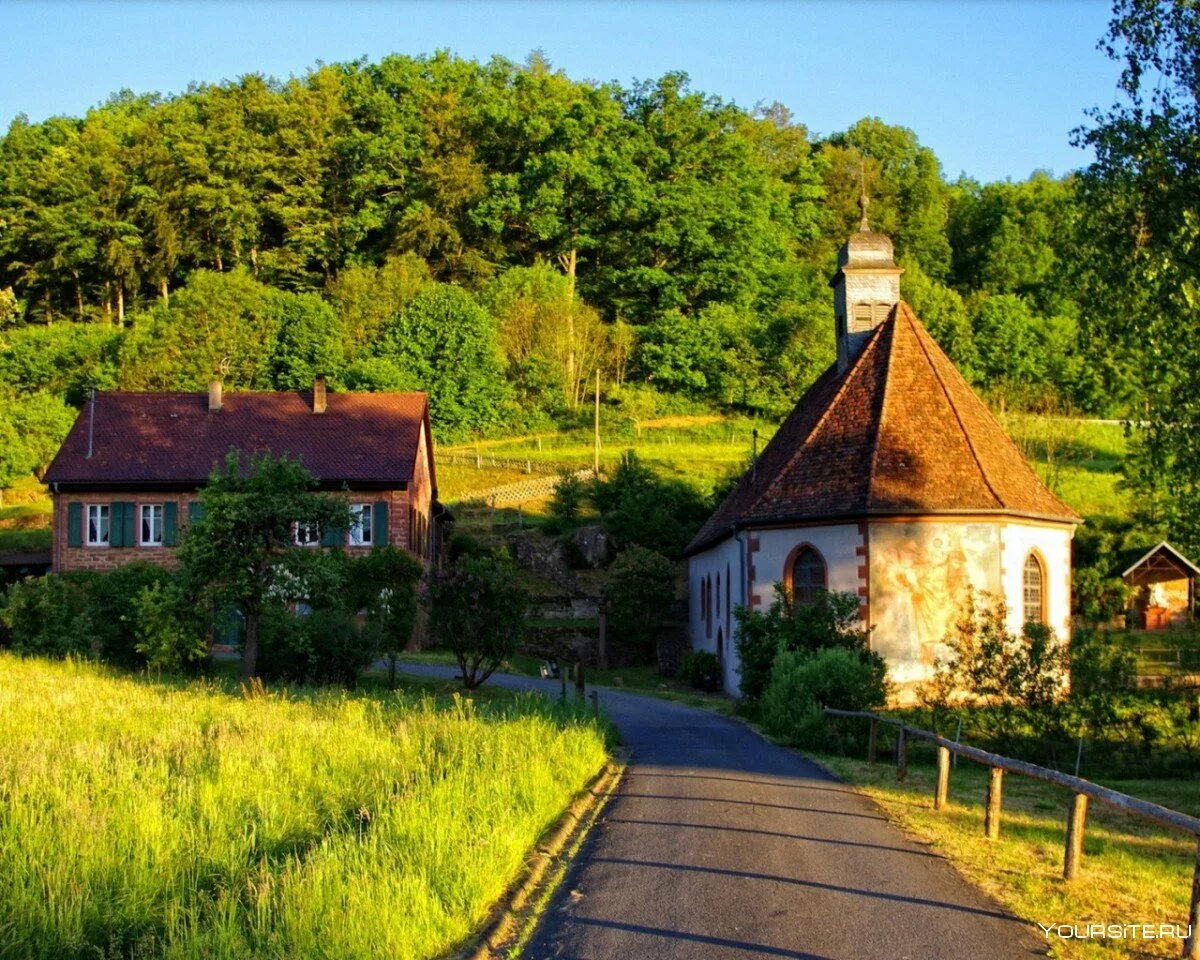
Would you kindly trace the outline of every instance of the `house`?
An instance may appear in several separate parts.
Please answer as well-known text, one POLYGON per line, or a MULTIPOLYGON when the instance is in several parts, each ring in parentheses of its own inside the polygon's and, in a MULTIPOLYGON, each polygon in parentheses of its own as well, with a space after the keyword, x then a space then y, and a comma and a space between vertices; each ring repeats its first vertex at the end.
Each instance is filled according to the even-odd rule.
POLYGON ((403 547, 430 565, 438 556, 441 538, 434 457, 427 401, 424 393, 338 393, 327 391, 324 378, 317 379, 311 392, 225 392, 215 380, 207 392, 98 392, 81 412, 44 478, 53 498, 52 571, 107 570, 137 560, 172 566, 182 534, 198 507, 198 492, 231 450, 294 457, 317 479, 321 489, 347 496, 359 521, 348 531, 295 530, 298 546, 341 547, 355 553, 388 544, 403 547))
POLYGON ((1005 601, 1009 628, 1019 631, 1027 620, 1046 624, 1065 639, 1070 628, 1071 542, 1080 517, 1045 487, 1008 436, 900 296, 901 268, 895 264, 891 239, 868 228, 864 209, 863 227, 841 247, 833 287, 837 359, 808 390, 758 458, 689 544, 690 631, 694 647, 715 653, 722 662, 724 689, 736 694, 739 680, 734 609, 766 610, 774 600, 777 583, 801 603, 828 589, 859 597, 862 621, 872 629, 870 644, 886 661, 900 699, 911 698, 913 686, 931 675, 946 638, 972 591, 1005 601))
POLYGON ((1133 590, 1126 622, 1132 629, 1157 630, 1186 626, 1191 622, 1195 593, 1195 583, 1200 570, 1175 547, 1164 540, 1148 551, 1122 572, 1121 578, 1133 590))

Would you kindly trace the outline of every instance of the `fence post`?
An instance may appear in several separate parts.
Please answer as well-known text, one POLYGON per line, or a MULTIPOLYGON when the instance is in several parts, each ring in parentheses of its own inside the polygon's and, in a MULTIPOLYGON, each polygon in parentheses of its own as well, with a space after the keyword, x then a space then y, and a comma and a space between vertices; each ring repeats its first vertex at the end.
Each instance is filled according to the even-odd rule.
POLYGON ((897 748, 897 772, 896 776, 898 781, 902 781, 906 779, 908 770, 908 754, 907 727, 901 724, 898 731, 897 748))
POLYGON ((877 749, 878 729, 879 723, 877 718, 872 717, 870 721, 868 747, 868 763, 874 765, 877 761, 877 749))
POLYGON ((1193 878, 1192 890, 1188 921, 1190 928, 1190 934, 1185 947, 1184 957, 1188 960, 1200 960, 1200 844, 1197 845, 1196 862, 1193 878))
POLYGON ((1083 839, 1088 799, 1087 795, 1077 793, 1072 796, 1067 821, 1064 867, 1063 874, 1065 880, 1072 880, 1077 876, 1083 856, 1083 839))
POLYGON ((942 810, 947 803, 950 773, 950 752, 948 748, 939 745, 937 757, 937 779, 934 800, 934 810, 942 810))
POLYGON ((1003 768, 993 767, 989 769, 989 775, 985 813, 985 836, 989 839, 995 839, 999 837, 1002 799, 1003 768))

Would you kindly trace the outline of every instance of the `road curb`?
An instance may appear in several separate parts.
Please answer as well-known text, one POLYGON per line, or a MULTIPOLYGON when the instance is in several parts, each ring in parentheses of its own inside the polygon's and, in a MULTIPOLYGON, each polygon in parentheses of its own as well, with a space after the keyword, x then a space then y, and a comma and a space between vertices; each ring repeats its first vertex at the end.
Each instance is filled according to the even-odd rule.
POLYGON ((482 930, 461 950, 452 955, 453 960, 493 960, 507 955, 508 949, 526 940, 540 914, 536 908, 546 902, 561 878, 570 859, 579 848, 618 785, 625 770, 625 764, 614 758, 579 792, 562 816, 543 836, 528 861, 524 871, 493 909, 482 930))

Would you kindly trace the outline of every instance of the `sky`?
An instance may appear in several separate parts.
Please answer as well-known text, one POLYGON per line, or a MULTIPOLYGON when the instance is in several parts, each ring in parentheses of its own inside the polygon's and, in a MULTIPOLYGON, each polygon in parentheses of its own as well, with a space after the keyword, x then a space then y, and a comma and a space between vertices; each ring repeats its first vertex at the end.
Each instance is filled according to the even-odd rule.
POLYGON ((1095 48, 1111 15, 1108 3, 1077 0, 858 0, 736 2, 558 0, 554 2, 327 2, 323 0, 280 2, 205 0, 83 2, 3 0, 0 4, 0 124, 23 112, 34 122, 56 114, 80 115, 115 91, 175 93, 193 82, 214 82, 252 72, 285 79, 315 65, 394 53, 419 54, 444 49, 483 61, 497 54, 521 62, 536 48, 573 78, 628 82, 682 69, 699 89, 745 106, 778 100, 815 134, 833 133, 868 115, 911 128, 936 152, 949 179, 963 173, 981 180, 1023 179, 1038 168, 1061 174, 1086 164, 1089 155, 1070 145, 1070 131, 1085 121, 1085 110, 1114 102, 1119 67, 1095 48))

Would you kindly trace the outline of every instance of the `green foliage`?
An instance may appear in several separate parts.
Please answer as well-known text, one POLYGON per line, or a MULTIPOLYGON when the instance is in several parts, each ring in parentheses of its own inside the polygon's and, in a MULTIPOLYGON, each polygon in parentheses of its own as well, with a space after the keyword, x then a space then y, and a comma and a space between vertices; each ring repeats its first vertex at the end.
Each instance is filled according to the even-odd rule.
POLYGON ((68 575, 83 576, 87 599, 84 634, 88 637, 92 648, 102 659, 126 667, 139 667, 145 664, 145 656, 138 651, 139 635, 138 601, 143 591, 157 587, 165 587, 173 581, 172 573, 147 562, 136 562, 122 565, 107 573, 68 575))
POLYGON ((432 286, 419 292, 397 316, 386 324, 375 355, 391 362, 413 382, 429 393, 432 420, 440 436, 447 439, 485 430, 501 422, 505 391, 491 318, 467 292, 458 287, 432 286))
POLYGON ((643 663, 652 661, 670 604, 675 594, 675 571, 670 559, 637 544, 625 548, 610 566, 605 596, 609 606, 608 621, 613 642, 630 648, 643 663))
POLYGON ((379 626, 374 622, 358 623, 351 612, 341 609, 320 609, 305 615, 298 615, 280 605, 273 605, 264 612, 258 670, 265 679, 307 684, 355 686, 363 669, 370 665, 379 652, 382 638, 379 626))
POLYGON ((102 389, 116 387, 121 334, 110 328, 93 324, 64 323, 51 326, 24 326, 0 334, 0 381, 18 396, 37 391, 45 391, 63 396, 70 404, 83 404, 90 385, 102 389))
POLYGON ((505 661, 515 654, 525 633, 525 616, 529 601, 527 593, 512 577, 511 564, 502 558, 494 556, 487 558, 465 557, 433 582, 428 593, 430 634, 435 644, 450 650, 457 660, 465 688, 477 688, 505 661))
POLYGON ((318 374, 339 382, 345 359, 340 323, 331 306, 316 294, 292 294, 281 292, 276 294, 275 306, 279 319, 279 333, 270 359, 272 383, 277 389, 309 389, 318 374))
POLYGON ((190 604, 175 580, 164 582, 157 582, 141 587, 134 600, 132 617, 136 652, 150 669, 176 673, 195 666, 208 657, 208 636, 194 606, 190 604))
POLYGON ((680 666, 680 674, 684 681, 694 688, 712 692, 721 690, 722 682, 720 660, 715 654, 708 651, 692 650, 687 653, 680 666))
POLYGON ((871 710, 887 703, 888 688, 884 661, 875 653, 841 647, 828 647, 816 650, 780 650, 771 671, 770 679, 762 695, 758 715, 768 732, 792 744, 819 749, 829 747, 829 724, 821 712, 824 707, 851 710, 871 710))
POLYGON ((1118 640, 1119 635, 1091 628, 1078 628, 1073 633, 1070 646, 1070 692, 1073 700, 1091 705, 1088 714, 1102 722, 1118 697, 1135 690, 1137 679, 1137 663, 1132 651, 1118 640))
POLYGON ((51 576, 31 578, 12 584, 5 595, 0 615, 11 634, 12 648, 18 652, 53 657, 86 654, 90 649, 90 640, 86 625, 86 613, 88 601, 86 578, 77 576, 51 576))
POLYGON ((256 676, 259 622, 264 610, 273 603, 304 599, 319 586, 327 590, 336 589, 335 559, 297 559, 304 549, 295 547, 295 525, 347 529, 352 523, 349 507, 342 499, 317 493, 315 480, 296 461, 267 455, 246 457, 231 451, 222 468, 214 472, 200 494, 203 516, 188 526, 179 553, 189 593, 217 606, 236 605, 245 616, 246 636, 242 654, 245 675, 256 676))
POLYGON ((565 530, 577 524, 588 495, 588 488, 575 471, 564 470, 560 472, 557 484, 548 509, 556 529, 565 530))
POLYGON ((661 477, 642 462, 633 450, 623 453, 620 463, 609 477, 595 480, 592 491, 592 499, 607 530, 613 534, 620 546, 634 544, 651 549, 661 549, 670 556, 679 556, 710 513, 713 506, 709 499, 698 494, 694 487, 675 479, 661 477))

